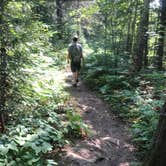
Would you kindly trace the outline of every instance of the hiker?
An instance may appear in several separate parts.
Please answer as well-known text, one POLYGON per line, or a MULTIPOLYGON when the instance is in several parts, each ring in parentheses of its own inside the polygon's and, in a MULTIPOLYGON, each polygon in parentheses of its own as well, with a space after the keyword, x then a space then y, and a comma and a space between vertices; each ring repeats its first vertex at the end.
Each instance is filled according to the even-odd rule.
POLYGON ((68 50, 68 55, 67 60, 68 58, 68 64, 70 59, 70 64, 71 70, 73 74, 74 83, 73 84, 74 87, 77 87, 77 83, 79 82, 78 78, 80 69, 81 67, 81 60, 83 60, 83 56, 82 49, 81 45, 78 42, 78 37, 74 36, 76 37, 73 37, 73 42, 69 45, 68 50))

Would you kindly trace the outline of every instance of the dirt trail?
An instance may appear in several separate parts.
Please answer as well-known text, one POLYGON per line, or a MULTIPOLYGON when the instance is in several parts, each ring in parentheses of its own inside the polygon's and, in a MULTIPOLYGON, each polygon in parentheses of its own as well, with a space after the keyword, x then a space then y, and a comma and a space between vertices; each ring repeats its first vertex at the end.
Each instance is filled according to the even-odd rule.
POLYGON ((68 146, 63 149, 65 153, 58 165, 61 166, 131 166, 131 163, 137 159, 134 155, 134 148, 131 142, 131 137, 125 124, 118 120, 107 105, 99 98, 92 92, 91 92, 80 82, 78 88, 73 88, 70 81, 71 79, 71 75, 67 74, 67 82, 69 86, 69 91, 73 99, 71 101, 75 100, 75 105, 80 112, 84 120, 84 122, 90 126, 93 134, 87 138, 83 140, 76 140, 74 145, 68 146))

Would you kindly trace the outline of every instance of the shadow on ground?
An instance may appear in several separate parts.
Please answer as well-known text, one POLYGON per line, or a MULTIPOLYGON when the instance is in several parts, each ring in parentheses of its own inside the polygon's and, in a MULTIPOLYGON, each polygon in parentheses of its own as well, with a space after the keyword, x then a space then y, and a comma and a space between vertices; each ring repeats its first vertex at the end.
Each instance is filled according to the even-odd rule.
POLYGON ((63 151, 64 153, 58 165, 61 166, 131 166, 133 162, 137 160, 134 154, 135 149, 131 142, 131 137, 125 124, 118 120, 107 105, 99 98, 94 93, 89 90, 83 85, 82 81, 80 81, 77 88, 72 87, 71 76, 70 72, 66 72, 66 88, 70 93, 72 97, 71 102, 75 101, 75 106, 83 118, 85 123, 89 125, 92 133, 88 138, 81 140, 75 140, 73 145, 68 146, 64 147, 63 151))

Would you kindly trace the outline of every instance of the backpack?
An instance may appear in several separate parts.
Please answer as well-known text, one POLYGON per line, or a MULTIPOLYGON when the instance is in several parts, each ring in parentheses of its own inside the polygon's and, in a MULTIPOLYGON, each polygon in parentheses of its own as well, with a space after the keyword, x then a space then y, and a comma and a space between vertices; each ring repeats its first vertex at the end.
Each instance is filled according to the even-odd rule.
POLYGON ((82 50, 81 46, 77 44, 73 44, 69 46, 69 54, 71 58, 71 61, 75 63, 80 63, 81 62, 82 50))

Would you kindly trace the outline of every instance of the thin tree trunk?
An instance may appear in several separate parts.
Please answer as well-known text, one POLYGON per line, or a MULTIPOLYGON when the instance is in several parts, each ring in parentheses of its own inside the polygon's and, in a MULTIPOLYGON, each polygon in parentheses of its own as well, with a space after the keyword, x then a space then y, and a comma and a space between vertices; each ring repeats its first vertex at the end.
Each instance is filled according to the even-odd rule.
POLYGON ((132 4, 132 0, 131 0, 129 4, 129 9, 128 10, 129 16, 127 24, 127 32, 126 45, 126 49, 125 47, 126 52, 127 52, 131 53, 132 47, 132 9, 131 8, 132 4))
POLYGON ((149 3, 148 1, 145 5, 145 7, 147 10, 147 11, 143 13, 145 13, 144 18, 145 16, 145 23, 144 27, 145 29, 144 30, 145 32, 143 41, 144 45, 143 59, 143 63, 144 67, 147 67, 148 63, 148 33, 146 32, 148 32, 149 18, 149 3))
POLYGON ((135 5, 134 18, 133 18, 131 30, 132 30, 131 35, 132 33, 132 41, 131 42, 132 48, 131 52, 132 50, 132 55, 134 51, 133 52, 134 46, 135 41, 134 43, 135 40, 135 35, 136 27, 135 29, 136 25, 137 11, 138 13, 137 9, 138 11, 138 0, 137 0, 135 5))
POLYGON ((164 38, 165 34, 166 18, 166 1, 164 0, 160 0, 161 6, 161 13, 160 18, 159 33, 158 45, 157 52, 157 66, 158 70, 162 70, 163 66, 163 62, 164 46, 164 38))
POLYGON ((148 34, 146 34, 145 39, 144 38, 145 41, 144 48, 143 59, 144 67, 145 69, 148 65, 148 34))
POLYGON ((63 34, 63 30, 62 21, 63 15, 62 8, 62 4, 61 0, 56 0, 56 9, 57 19, 57 23, 58 37, 60 39, 62 39, 63 34))
POLYGON ((0 35, 1 33, 0 40, 0 123, 1 127, 0 129, 2 133, 5 129, 4 118, 4 114, 6 102, 6 87, 7 81, 6 83, 7 75, 7 61, 6 46, 6 39, 5 32, 7 27, 5 26, 5 22, 3 16, 4 18, 4 10, 5 6, 8 2, 9 1, 2 0, 0 4, 0 35))
POLYGON ((3 132, 5 130, 4 117, 5 106, 6 104, 5 105, 6 101, 6 84, 7 72, 6 74, 7 60, 6 50, 5 48, 1 48, 0 57, 0 115, 1 131, 3 132))
MULTIPOLYGON (((80 23, 79 18, 80 16, 78 12, 77 14, 77 28, 78 28, 76 32, 78 37, 80 36, 80 23)), ((79 8, 79 0, 77 0, 77 11, 79 8)))
MULTIPOLYGON (((154 48, 153 55, 157 55, 157 50, 158 46, 157 48, 158 40, 157 36, 156 35, 154 43, 154 47, 153 50, 154 48)), ((155 29, 155 33, 158 34, 159 28, 158 29, 159 25, 160 24, 156 24, 155 29)), ((154 20, 158 23, 160 20, 160 15, 158 11, 157 18, 154 20)), ((157 61, 155 61, 154 65, 157 66, 157 61)), ((151 15, 151 17, 152 17, 152 16, 151 15)))
POLYGON ((143 58, 145 47, 145 38, 148 26, 147 28, 147 25, 149 24, 146 23, 147 19, 147 15, 149 14, 147 14, 149 11, 149 0, 144 0, 144 4, 143 13, 142 11, 141 15, 138 31, 137 36, 137 40, 135 44, 134 49, 135 59, 134 57, 135 62, 135 66, 134 66, 136 71, 140 71, 142 69, 143 63, 143 58))
POLYGON ((108 26, 107 17, 108 17, 106 13, 105 15, 104 20, 104 26, 105 24, 104 29, 104 53, 106 56, 107 52, 107 42, 108 44, 107 37, 107 26, 108 28, 107 24, 108 26))
POLYGON ((127 52, 131 52, 131 36, 130 32, 131 28, 131 21, 130 18, 127 26, 127 33, 126 46, 126 50, 127 52))

